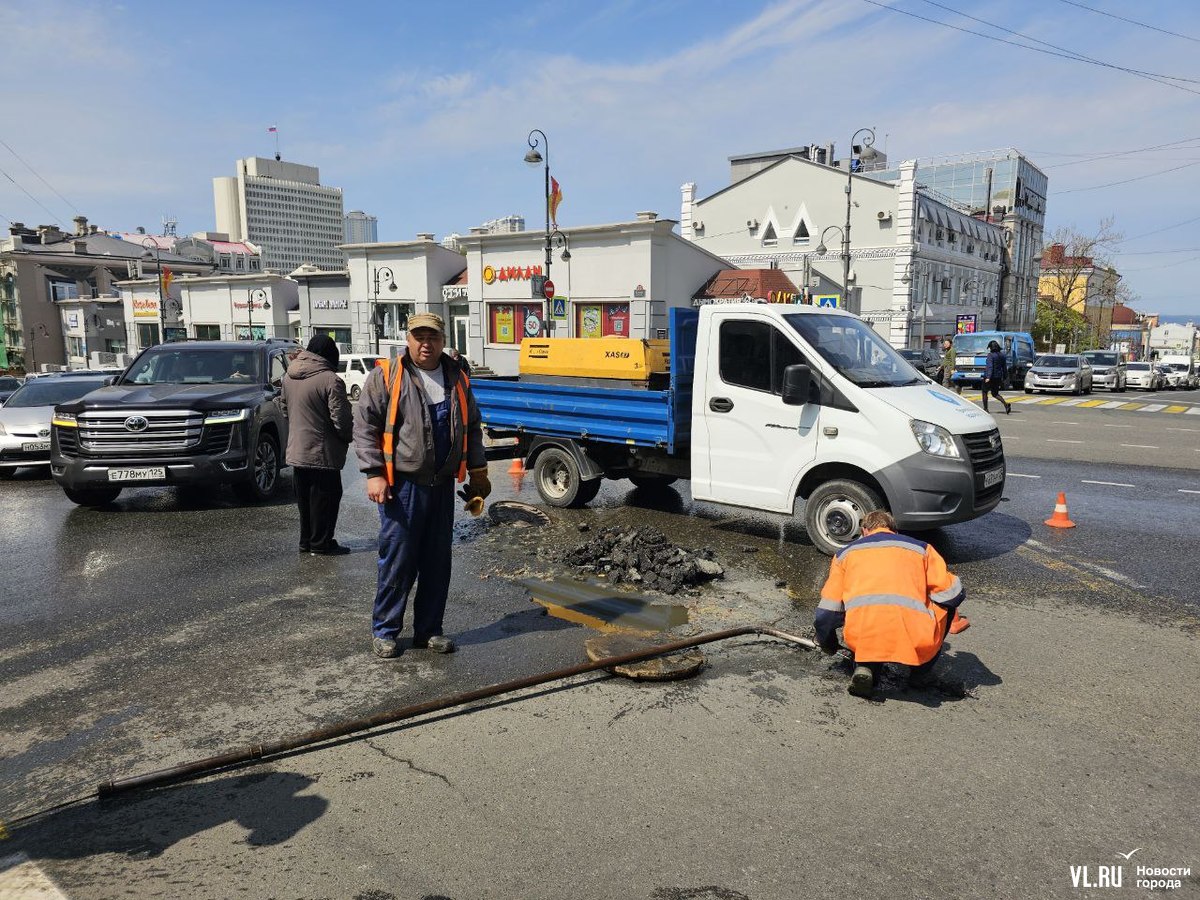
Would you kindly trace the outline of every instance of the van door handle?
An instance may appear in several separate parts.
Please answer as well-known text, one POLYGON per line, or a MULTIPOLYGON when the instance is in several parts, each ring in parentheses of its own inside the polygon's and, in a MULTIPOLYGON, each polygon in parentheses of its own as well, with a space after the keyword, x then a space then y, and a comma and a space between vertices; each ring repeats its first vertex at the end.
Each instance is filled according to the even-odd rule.
POLYGON ((709 407, 712 411, 724 413, 733 410, 734 404, 730 399, 722 397, 715 397, 710 399, 709 407))

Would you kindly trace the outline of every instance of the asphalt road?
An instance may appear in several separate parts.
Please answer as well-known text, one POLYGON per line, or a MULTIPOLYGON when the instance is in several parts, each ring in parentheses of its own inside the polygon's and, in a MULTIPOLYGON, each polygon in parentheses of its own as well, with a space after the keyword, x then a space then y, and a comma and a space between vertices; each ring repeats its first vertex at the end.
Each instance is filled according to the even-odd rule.
MULTIPOLYGON (((844 663, 752 638, 711 646, 701 678, 665 687, 597 677, 226 773, 124 802, 76 805, 14 829, 0 853, 33 858, 0 874, 0 897, 19 879, 51 879, 70 897, 148 896, 245 897, 632 897, 662 900, 868 896, 961 897, 1110 896, 1073 886, 1071 867, 1121 864, 1130 889, 1136 864, 1199 868, 1194 821, 1200 790, 1193 759, 1200 705, 1193 686, 1200 615, 1193 592, 1200 484, 1186 454, 1200 445, 1185 431, 1177 445, 1166 430, 1200 421, 1184 415, 1031 406, 999 420, 1010 461, 1005 503, 986 518, 927 534, 966 583, 972 628, 952 640, 937 691, 912 693, 890 679, 878 704, 846 696, 844 663), (1130 465, 1118 438, 1125 423, 1164 454, 1149 465, 1130 465), (1084 435, 1079 459, 1049 458, 1056 435, 1084 435), (1044 527, 1061 489, 1077 529, 1044 527), (1129 863, 1114 855, 1142 848, 1129 863)), ((555 512, 550 527, 522 530, 462 519, 448 627, 462 649, 448 658, 411 651, 392 663, 368 655, 376 517, 350 469, 340 537, 358 552, 338 559, 296 555, 292 504, 241 507, 225 496, 185 502, 170 490, 130 490, 113 510, 74 509, 49 480, 28 473, 0 487, 10 527, 0 537, 6 573, 0 598, 0 819, 8 820, 87 793, 100 781, 164 767, 403 704, 580 661, 588 630, 541 614, 517 580, 570 573, 557 557, 582 538, 577 526, 654 524, 680 545, 713 547, 728 576, 689 600, 692 632, 757 621, 806 630, 827 565, 794 522, 693 504, 684 490, 657 497, 616 483, 587 510, 555 512)), ((494 463, 498 494, 533 498, 528 480, 517 488, 494 463)), ((1175 895, 1200 889, 1193 877, 1175 895)))

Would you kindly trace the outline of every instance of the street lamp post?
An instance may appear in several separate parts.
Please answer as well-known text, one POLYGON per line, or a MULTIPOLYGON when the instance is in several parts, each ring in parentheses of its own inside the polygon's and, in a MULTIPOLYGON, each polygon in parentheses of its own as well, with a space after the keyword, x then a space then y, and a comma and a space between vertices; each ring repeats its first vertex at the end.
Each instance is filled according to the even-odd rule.
MULTIPOLYGON (((824 255, 828 252, 828 248, 825 243, 825 236, 831 231, 835 231, 843 235, 843 246, 846 247, 843 228, 837 225, 829 225, 822 230, 818 245, 815 249, 817 255, 824 255)), ((849 298, 848 293, 849 273, 847 268, 843 274, 843 300, 844 308, 849 309, 849 298)))
POLYGON ((847 304, 849 308, 850 272, 850 249, 853 165, 855 149, 854 141, 863 134, 863 142, 858 152, 859 162, 869 162, 875 159, 878 154, 873 148, 876 133, 870 128, 862 128, 855 132, 850 141, 850 153, 847 159, 847 180, 845 188, 846 200, 846 218, 842 237, 843 291, 847 298, 847 304))
POLYGON ((548 140, 544 132, 539 129, 532 129, 526 140, 530 148, 526 153, 524 158, 525 162, 532 166, 543 165, 544 171, 545 233, 545 278, 550 281, 552 246, 551 217, 551 201, 549 159, 548 140), (544 156, 538 149, 539 145, 544 148, 545 152, 544 156))
POLYGON ((374 352, 377 357, 380 352, 380 324, 378 314, 378 301, 381 279, 385 278, 389 281, 388 290, 394 293, 397 289, 392 269, 388 267, 376 267, 373 271, 373 297, 371 309, 371 315, 374 338, 374 352))
MULTIPOLYGON (((252 313, 255 300, 257 299, 261 304, 264 310, 270 309, 266 289, 259 288, 249 290, 247 299, 248 319, 248 340, 253 340, 253 317, 252 313)), ((266 329, 264 319, 264 337, 266 329)))
POLYGON ((37 323, 36 325, 32 325, 29 330, 30 334, 29 353, 29 358, 30 362, 29 371, 36 374, 36 360, 34 343, 35 339, 36 331, 40 330, 43 337, 49 337, 50 333, 46 325, 42 323, 37 323))
MULTIPOLYGON (((910 287, 909 296, 910 309, 911 311, 913 297, 919 292, 920 278, 930 271, 928 264, 921 261, 910 261, 907 266, 900 282, 906 285, 917 284, 917 288, 910 287)), ((921 296, 920 337, 919 341, 920 349, 924 349, 928 308, 928 299, 921 296)))
POLYGON ((161 249, 153 237, 147 237, 140 242, 144 249, 141 258, 145 261, 154 260, 155 264, 160 325, 160 342, 165 343, 165 307, 163 293, 161 258, 161 249))

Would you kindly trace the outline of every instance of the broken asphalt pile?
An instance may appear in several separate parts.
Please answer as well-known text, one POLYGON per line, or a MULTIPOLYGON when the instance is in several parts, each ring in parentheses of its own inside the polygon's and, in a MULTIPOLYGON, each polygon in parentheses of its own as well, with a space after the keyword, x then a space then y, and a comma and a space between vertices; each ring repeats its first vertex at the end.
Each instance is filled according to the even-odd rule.
POLYGON ((567 551, 564 559, 576 566, 581 574, 593 573, 605 577, 613 584, 625 582, 671 594, 724 575, 724 570, 715 560, 715 552, 708 548, 692 551, 673 545, 660 530, 653 528, 638 529, 610 527, 602 530, 593 538, 567 551))

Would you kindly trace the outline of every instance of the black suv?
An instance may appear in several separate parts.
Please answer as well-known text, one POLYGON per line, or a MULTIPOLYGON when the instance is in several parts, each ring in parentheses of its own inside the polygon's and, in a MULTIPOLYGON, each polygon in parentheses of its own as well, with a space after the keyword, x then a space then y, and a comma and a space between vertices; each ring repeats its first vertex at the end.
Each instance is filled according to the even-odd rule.
POLYGON ((287 421, 280 397, 286 365, 300 348, 290 340, 236 341, 175 341, 147 348, 111 384, 89 393, 78 401, 56 406, 51 429, 51 465, 53 476, 72 502, 90 507, 113 502, 125 486, 212 486, 229 483, 243 500, 264 500, 277 488, 287 437, 287 421))

